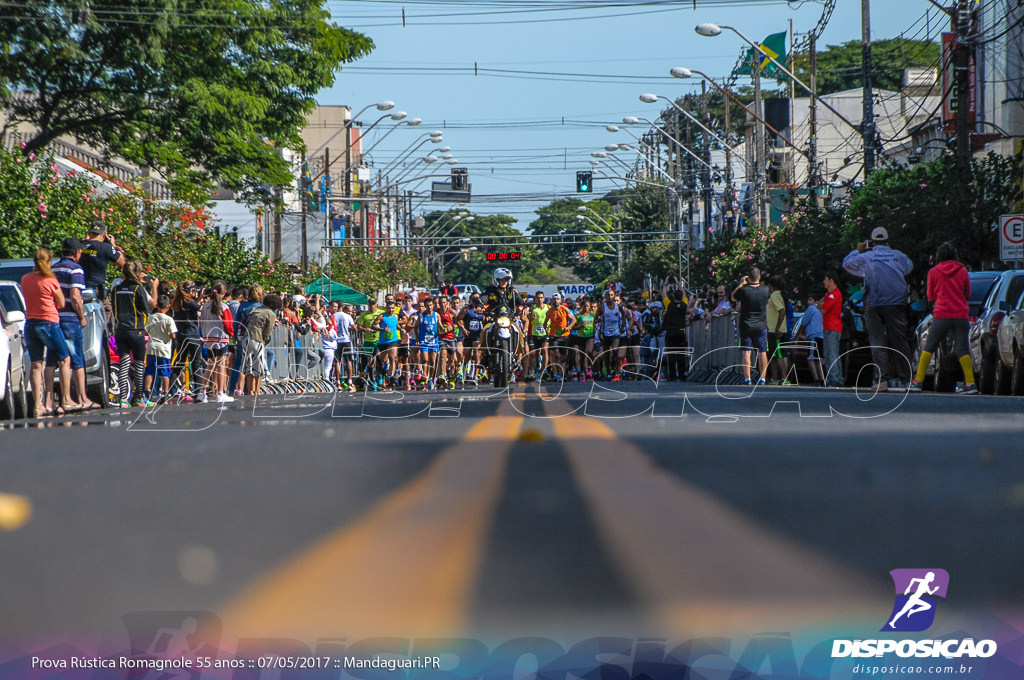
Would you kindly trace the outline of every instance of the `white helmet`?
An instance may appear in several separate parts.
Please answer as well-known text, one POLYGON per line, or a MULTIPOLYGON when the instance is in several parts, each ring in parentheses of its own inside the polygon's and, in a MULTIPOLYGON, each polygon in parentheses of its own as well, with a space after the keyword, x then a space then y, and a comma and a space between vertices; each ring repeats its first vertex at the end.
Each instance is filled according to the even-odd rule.
POLYGON ((499 281, 503 279, 508 279, 511 284, 512 273, 509 269, 505 268, 499 268, 493 271, 493 283, 495 286, 499 286, 499 281))

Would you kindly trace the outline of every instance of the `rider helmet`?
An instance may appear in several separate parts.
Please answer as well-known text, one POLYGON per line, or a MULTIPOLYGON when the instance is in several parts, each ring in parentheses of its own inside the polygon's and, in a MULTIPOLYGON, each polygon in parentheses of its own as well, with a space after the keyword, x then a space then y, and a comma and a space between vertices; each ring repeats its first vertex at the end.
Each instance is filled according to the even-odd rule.
POLYGON ((509 279, 509 283, 511 284, 512 272, 506 268, 499 268, 493 271, 493 283, 495 286, 499 286, 501 280, 505 279, 509 279))

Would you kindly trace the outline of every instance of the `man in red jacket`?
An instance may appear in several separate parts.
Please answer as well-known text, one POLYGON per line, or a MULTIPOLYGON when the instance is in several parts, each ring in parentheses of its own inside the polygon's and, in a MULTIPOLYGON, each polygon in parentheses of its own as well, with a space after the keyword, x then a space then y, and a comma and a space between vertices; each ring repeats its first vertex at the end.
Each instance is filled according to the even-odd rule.
POLYGON ((960 393, 973 394, 978 393, 968 343, 969 322, 968 301, 970 294, 970 279, 966 267, 958 261, 956 250, 950 242, 944 242, 937 250, 935 259, 938 263, 929 271, 927 279, 927 298, 933 302, 933 317, 926 345, 920 356, 915 379, 911 382, 910 391, 920 391, 927 367, 935 350, 947 333, 953 333, 954 349, 964 372, 965 384, 960 393))

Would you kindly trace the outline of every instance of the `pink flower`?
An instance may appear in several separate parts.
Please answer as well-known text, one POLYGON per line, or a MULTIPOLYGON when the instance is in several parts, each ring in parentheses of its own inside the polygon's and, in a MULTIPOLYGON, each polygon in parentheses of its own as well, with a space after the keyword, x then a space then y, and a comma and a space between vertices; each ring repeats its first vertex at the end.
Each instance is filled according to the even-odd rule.
POLYGON ((24 149, 28 146, 27 145, 24 141, 20 141, 19 144, 20 149, 24 149))
POLYGON ((47 211, 47 207, 44 203, 40 203, 38 206, 39 211, 44 213, 47 211))
POLYGON ((924 189, 927 188, 928 185, 926 183, 922 183, 921 185, 920 183, 920 188, 924 189))
POLYGON ((36 158, 36 154, 33 152, 29 154, 28 159, 31 162, 35 160, 36 158))
POLYGON ((56 163, 54 161, 49 167, 50 171, 56 172, 58 171, 58 167, 56 163))

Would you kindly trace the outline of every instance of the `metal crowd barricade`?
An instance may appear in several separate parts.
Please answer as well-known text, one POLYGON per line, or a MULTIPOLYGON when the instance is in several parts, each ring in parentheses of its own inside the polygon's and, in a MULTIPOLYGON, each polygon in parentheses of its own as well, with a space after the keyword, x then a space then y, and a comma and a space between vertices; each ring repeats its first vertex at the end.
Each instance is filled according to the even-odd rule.
POLYGON ((708 320, 698 320, 689 324, 689 341, 693 351, 691 362, 691 371, 721 371, 740 365, 741 357, 738 341, 738 333, 736 325, 737 314, 733 313, 728 315, 713 316, 708 320))
POLYGON ((270 370, 270 379, 274 381, 291 380, 315 380, 323 378, 323 359, 319 338, 309 331, 300 334, 295 327, 288 324, 283 324, 275 327, 268 345, 268 361, 270 361, 270 352, 273 352, 273 360, 270 370))

